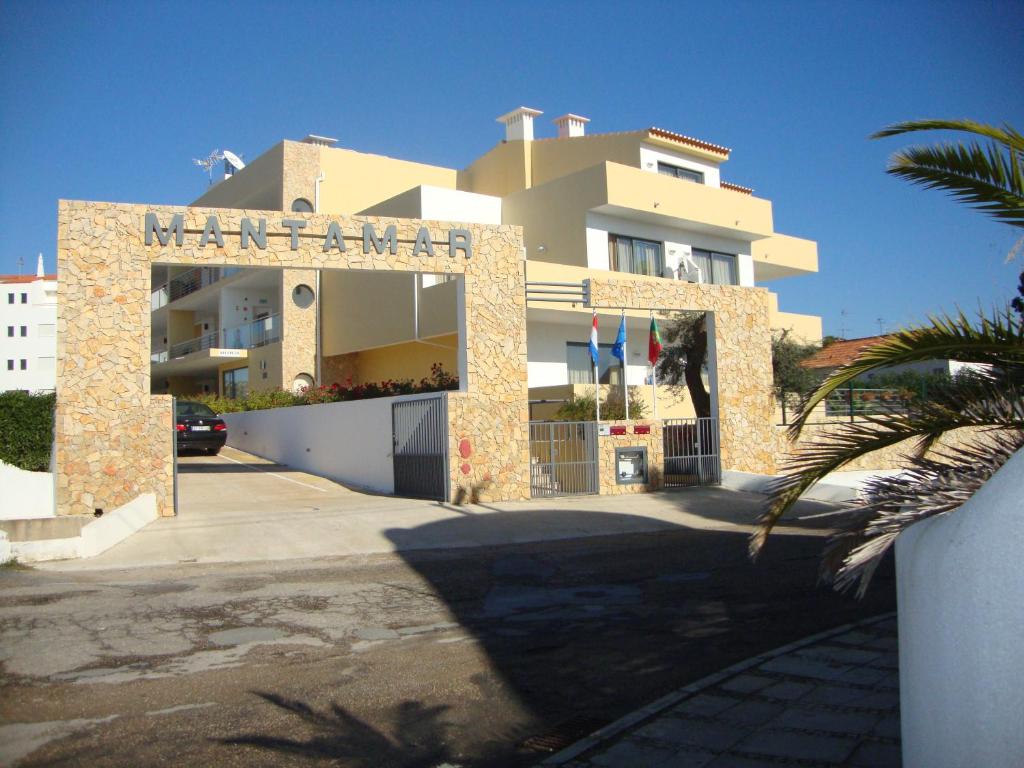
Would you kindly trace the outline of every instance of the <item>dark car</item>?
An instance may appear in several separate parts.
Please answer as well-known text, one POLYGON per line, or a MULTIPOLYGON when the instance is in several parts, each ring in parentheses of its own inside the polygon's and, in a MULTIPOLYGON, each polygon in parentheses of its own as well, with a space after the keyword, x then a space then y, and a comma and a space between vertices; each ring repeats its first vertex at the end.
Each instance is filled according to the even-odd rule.
POLYGON ((176 406, 176 430, 178 451, 189 450, 204 451, 211 455, 216 455, 226 442, 227 434, 227 427, 224 421, 205 404, 191 401, 177 401, 176 406))

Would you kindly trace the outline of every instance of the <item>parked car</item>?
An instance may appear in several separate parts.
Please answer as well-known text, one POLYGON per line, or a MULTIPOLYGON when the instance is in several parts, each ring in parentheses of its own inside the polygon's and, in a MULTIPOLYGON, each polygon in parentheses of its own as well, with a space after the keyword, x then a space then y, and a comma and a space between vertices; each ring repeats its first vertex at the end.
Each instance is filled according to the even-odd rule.
POLYGON ((210 455, 216 455, 225 444, 227 436, 227 427, 224 421, 205 404, 191 401, 177 401, 175 410, 176 422, 175 426, 178 450, 196 450, 203 451, 210 455))

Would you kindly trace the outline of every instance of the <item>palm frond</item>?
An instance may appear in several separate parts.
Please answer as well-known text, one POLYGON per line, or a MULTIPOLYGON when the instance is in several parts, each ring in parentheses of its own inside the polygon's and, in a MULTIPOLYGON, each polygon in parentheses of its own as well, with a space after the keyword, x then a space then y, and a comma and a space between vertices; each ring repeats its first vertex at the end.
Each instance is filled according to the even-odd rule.
POLYGON ((752 535, 749 548, 752 557, 759 553, 772 529, 804 492, 826 476, 864 455, 910 440, 917 440, 905 457, 908 461, 923 460, 926 453, 934 447, 943 434, 959 429, 972 427, 995 433, 1024 431, 1024 386, 1006 375, 972 377, 951 384, 932 399, 914 407, 909 413, 867 417, 863 422, 837 424, 832 430, 802 444, 785 468, 786 473, 773 482, 758 521, 759 529, 752 535))
POLYGON ((829 538, 823 553, 820 574, 823 581, 832 583, 839 592, 855 588, 857 596, 862 597, 883 557, 901 532, 920 520, 954 511, 966 501, 1018 450, 1024 447, 1024 431, 1001 433, 999 440, 976 438, 963 444, 955 451, 941 451, 933 458, 912 458, 911 466, 898 476, 878 478, 868 482, 863 490, 864 502, 846 516, 838 531, 829 538))
POLYGON ((955 197, 999 220, 1018 227, 1024 227, 1024 137, 1008 124, 998 127, 967 120, 921 120, 899 123, 875 133, 871 138, 880 138, 922 131, 947 130, 969 133, 990 140, 984 146, 976 141, 938 144, 931 146, 913 146, 893 154, 887 169, 888 173, 925 187, 945 190, 955 197))
POLYGON ((904 121, 891 125, 872 134, 870 138, 878 139, 915 132, 942 130, 951 130, 979 135, 1005 145, 1010 149, 1020 152, 1024 152, 1024 137, 1011 126, 1005 122, 1001 128, 968 119, 924 119, 922 120, 904 121))
POLYGON ((790 428, 790 438, 796 440, 815 407, 837 389, 869 371, 905 363, 936 359, 943 359, 986 364, 997 368, 1024 365, 1024 324, 1018 319, 1010 307, 992 311, 989 317, 981 316, 975 324, 961 311, 954 317, 947 315, 931 316, 929 325, 901 330, 889 335, 878 343, 862 349, 851 362, 835 371, 803 403, 801 413, 790 428))

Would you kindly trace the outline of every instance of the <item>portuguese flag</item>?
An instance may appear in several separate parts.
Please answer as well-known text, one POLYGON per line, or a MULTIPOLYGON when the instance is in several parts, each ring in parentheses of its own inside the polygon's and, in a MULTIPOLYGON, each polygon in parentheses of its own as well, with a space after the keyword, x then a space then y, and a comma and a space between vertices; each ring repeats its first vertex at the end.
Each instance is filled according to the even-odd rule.
POLYGON ((651 320, 649 338, 648 359, 652 367, 655 365, 662 351, 663 347, 659 331, 654 317, 652 315, 651 320))

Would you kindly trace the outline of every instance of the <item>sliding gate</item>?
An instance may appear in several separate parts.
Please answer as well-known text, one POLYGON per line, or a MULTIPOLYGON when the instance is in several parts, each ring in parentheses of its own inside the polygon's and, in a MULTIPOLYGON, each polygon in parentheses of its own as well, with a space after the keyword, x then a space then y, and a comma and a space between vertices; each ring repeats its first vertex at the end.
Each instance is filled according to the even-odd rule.
POLYGON ((718 420, 714 418, 703 418, 664 419, 663 435, 664 451, 664 487, 674 487, 716 485, 721 483, 721 467, 720 462, 718 420))
POLYGON ((597 422, 530 422, 530 477, 532 498, 594 494, 598 493, 597 422))
POLYGON ((435 397, 406 401, 393 402, 392 407, 394 495, 447 501, 448 492, 448 432, 447 399, 443 394, 435 397))

